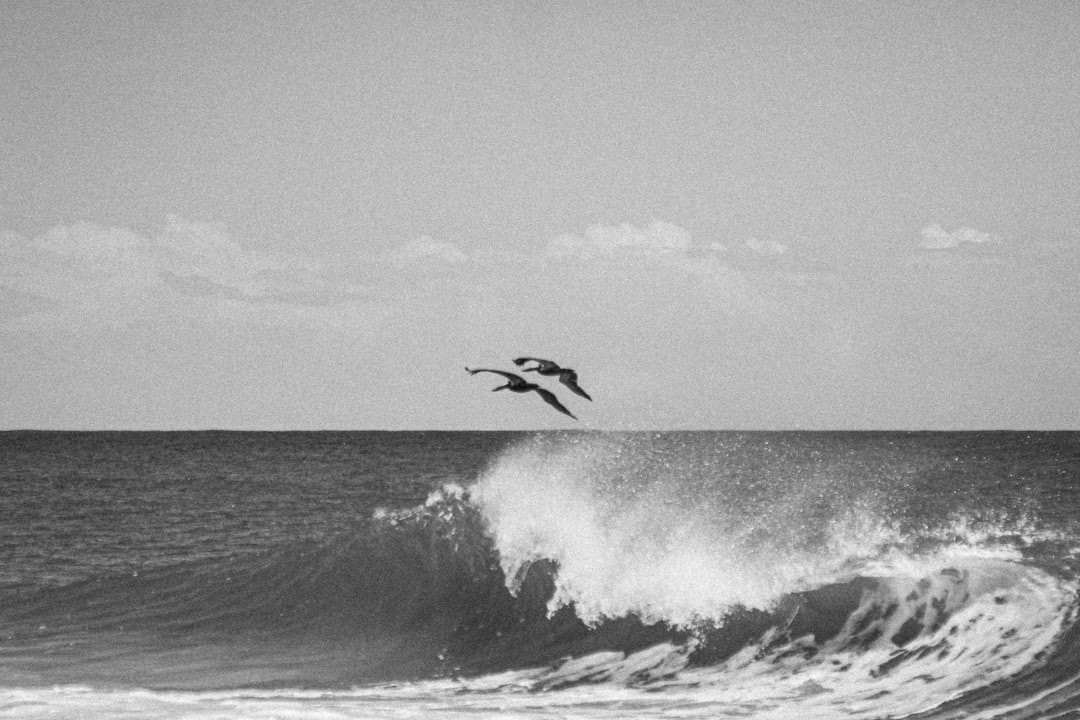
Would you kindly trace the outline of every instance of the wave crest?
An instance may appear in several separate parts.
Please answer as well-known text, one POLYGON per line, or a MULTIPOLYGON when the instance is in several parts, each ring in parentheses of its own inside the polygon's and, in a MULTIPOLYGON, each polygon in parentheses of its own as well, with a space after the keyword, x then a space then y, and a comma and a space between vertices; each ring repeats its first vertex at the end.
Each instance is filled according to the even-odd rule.
POLYGON ((546 559, 558 565, 558 577, 549 610, 571 605, 586 623, 633 614, 648 622, 664 621, 681 627, 720 621, 736 607, 768 609, 786 595, 855 576, 859 560, 877 556, 881 548, 897 540, 896 534, 858 498, 844 498, 837 488, 819 486, 788 488, 781 494, 752 479, 722 475, 722 457, 690 457, 629 445, 624 438, 592 439, 556 443, 542 439, 506 453, 477 483, 470 495, 484 516, 510 587, 535 560, 546 559))

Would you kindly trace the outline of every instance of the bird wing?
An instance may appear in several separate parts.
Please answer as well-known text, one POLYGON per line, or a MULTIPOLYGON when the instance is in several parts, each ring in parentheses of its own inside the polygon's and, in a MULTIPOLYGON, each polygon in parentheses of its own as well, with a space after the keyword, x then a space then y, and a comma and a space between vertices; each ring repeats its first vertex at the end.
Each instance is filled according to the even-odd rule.
POLYGON ((520 357, 513 359, 513 363, 519 367, 530 361, 542 364, 546 363, 550 363, 550 361, 544 360, 538 358, 528 357, 520 357))
POLYGON ((534 389, 543 399, 547 403, 560 412, 567 415, 576 420, 577 419, 567 408, 562 405, 554 393, 543 388, 538 387, 534 389))
POLYGON ((576 394, 585 398, 591 401, 591 397, 578 385, 576 371, 565 369, 560 374, 559 381, 576 394))
POLYGON ((482 368, 476 369, 471 369, 467 367, 465 369, 472 375, 482 372, 494 373, 502 376, 512 383, 526 383, 525 379, 516 374, 499 370, 482 368))

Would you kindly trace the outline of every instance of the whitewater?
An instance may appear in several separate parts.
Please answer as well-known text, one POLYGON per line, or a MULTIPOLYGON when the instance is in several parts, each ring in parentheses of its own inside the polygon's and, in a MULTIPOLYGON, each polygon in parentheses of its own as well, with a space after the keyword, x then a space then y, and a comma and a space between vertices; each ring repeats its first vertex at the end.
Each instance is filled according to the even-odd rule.
POLYGON ((1048 718, 1080 714, 1080 633, 1076 625, 1080 576, 1080 434, 1074 433, 0 433, 0 498, 6 510, 0 537, 0 717, 278 718, 408 718, 442 716, 549 718, 1048 718))

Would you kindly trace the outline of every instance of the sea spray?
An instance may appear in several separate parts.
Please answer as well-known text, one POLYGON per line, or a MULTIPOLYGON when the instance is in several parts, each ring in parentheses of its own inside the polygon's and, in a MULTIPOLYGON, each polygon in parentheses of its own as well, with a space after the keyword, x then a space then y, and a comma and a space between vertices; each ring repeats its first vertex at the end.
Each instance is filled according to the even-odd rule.
POLYGON ((591 436, 587 438, 538 439, 506 452, 471 490, 471 500, 481 509, 511 587, 531 563, 544 558, 558 566, 556 590, 549 607, 573 606, 578 616, 592 625, 606 617, 639 616, 643 621, 685 626, 722 620, 734 607, 769 609, 784 595, 850 577, 854 559, 873 555, 894 537, 885 521, 867 511, 867 497, 840 497, 841 489, 833 482, 777 494, 773 485, 724 473, 722 455, 691 454, 686 447, 645 444, 637 438, 591 436), (808 493, 813 493, 818 506, 812 519, 799 514, 808 493))

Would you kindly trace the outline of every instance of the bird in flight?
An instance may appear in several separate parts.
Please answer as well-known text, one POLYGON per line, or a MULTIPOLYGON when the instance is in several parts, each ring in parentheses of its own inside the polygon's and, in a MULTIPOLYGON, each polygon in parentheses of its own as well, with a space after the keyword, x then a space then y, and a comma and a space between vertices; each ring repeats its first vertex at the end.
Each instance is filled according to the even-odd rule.
POLYGON ((522 372, 534 371, 543 376, 558 376, 560 382, 570 389, 574 393, 591 401, 591 397, 578 385, 578 375, 573 369, 561 367, 553 361, 528 357, 519 357, 512 360, 516 366, 520 367, 529 362, 534 362, 538 364, 532 367, 522 368, 522 372))
POLYGON ((466 371, 473 375, 483 372, 493 373, 502 376, 508 380, 506 384, 495 387, 492 391, 507 389, 513 392, 520 393, 535 391, 548 404, 560 412, 573 418, 577 419, 567 408, 563 406, 554 394, 536 384, 528 382, 522 377, 513 373, 490 369, 472 369, 465 367, 466 371))

